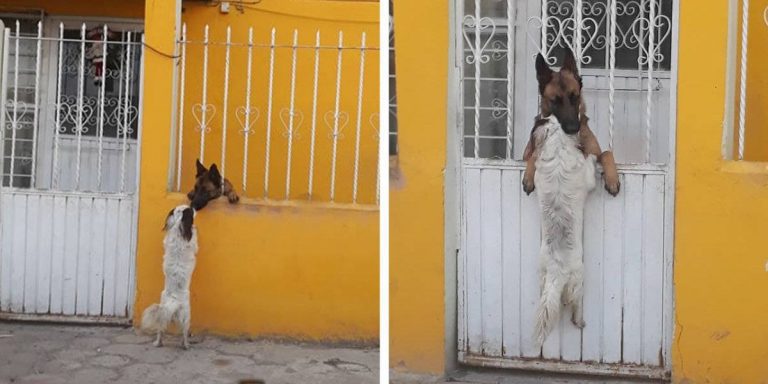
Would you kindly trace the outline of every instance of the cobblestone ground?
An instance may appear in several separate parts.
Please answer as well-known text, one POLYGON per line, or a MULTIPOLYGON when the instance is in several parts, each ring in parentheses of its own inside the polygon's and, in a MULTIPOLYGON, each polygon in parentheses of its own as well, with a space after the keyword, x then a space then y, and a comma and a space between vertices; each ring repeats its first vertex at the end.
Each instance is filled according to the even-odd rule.
POLYGON ((84 384, 95 383, 200 384, 235 383, 244 379, 260 379, 269 384, 291 383, 344 384, 378 383, 378 349, 359 349, 276 343, 263 341, 228 340, 210 336, 193 336, 191 350, 180 349, 180 338, 171 335, 164 338, 164 346, 159 348, 152 346, 150 336, 141 335, 129 328, 25 324, 0 322, 0 383, 43 383, 48 384, 71 383, 84 384))

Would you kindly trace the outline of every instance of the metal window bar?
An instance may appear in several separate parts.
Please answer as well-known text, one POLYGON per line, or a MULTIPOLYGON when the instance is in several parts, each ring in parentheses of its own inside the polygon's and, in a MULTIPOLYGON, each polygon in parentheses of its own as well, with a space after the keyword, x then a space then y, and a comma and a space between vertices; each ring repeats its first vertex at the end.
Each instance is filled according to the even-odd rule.
MULTIPOLYGON (((640 119, 633 119, 631 124, 640 121, 641 155, 631 158, 627 163, 654 163, 661 154, 655 141, 659 116, 655 103, 669 91, 664 87, 669 81, 671 38, 671 0, 645 0, 622 2, 617 0, 595 1, 573 0, 541 0, 538 7, 529 2, 525 8, 516 1, 508 0, 504 8, 477 0, 465 0, 461 31, 464 62, 461 81, 469 91, 465 95, 463 108, 467 113, 464 145, 468 147, 463 156, 500 161, 518 161, 521 154, 515 152, 517 136, 530 129, 529 122, 535 113, 520 95, 515 76, 533 69, 533 63, 536 53, 542 54, 550 65, 556 65, 565 48, 573 50, 582 77, 589 77, 592 81, 584 90, 605 92, 597 95, 607 98, 605 123, 602 119, 593 119, 593 128, 599 135, 606 134, 608 149, 614 150, 615 129, 625 129, 626 108, 616 109, 616 102, 637 104, 633 111, 642 110, 640 119), (529 41, 527 48, 516 35, 520 26, 529 41), (526 54, 522 60, 514 55, 532 48, 530 63, 526 54), (626 92, 645 93, 643 102, 626 92), (514 111, 525 110, 525 115, 515 116, 514 111), (526 15, 516 15, 520 9, 527 11, 526 15), (629 81, 633 73, 637 80, 629 81), (517 23, 520 18, 528 22, 517 23), (506 65, 506 77, 502 68, 506 65), (506 87, 506 96, 501 92, 506 87)), ((621 135, 623 140, 633 133, 624 131, 621 135)), ((529 87, 523 81, 520 87, 529 87)))
POLYGON ((16 188, 106 193, 134 193, 137 182, 127 185, 126 176, 135 172, 135 165, 127 163, 128 157, 137 155, 135 150, 141 106, 135 83, 140 66, 143 49, 136 33, 128 32, 129 37, 118 40, 110 38, 113 34, 127 35, 102 24, 89 28, 84 22, 76 28, 66 28, 64 23, 57 23, 55 36, 46 36, 44 22, 38 22, 23 29, 17 20, 12 29, 7 29, 9 46, 13 50, 6 73, 10 74, 12 81, 3 92, 7 92, 6 111, 8 135, 4 137, 9 163, 2 171, 4 186, 16 188), (120 157, 119 162, 105 163, 105 156, 120 157), (109 164, 115 169, 106 169, 109 164))
POLYGON ((255 38, 253 28, 249 28, 246 42, 236 40, 237 32, 226 26, 226 40, 216 41, 208 25, 201 31, 202 40, 191 39, 185 23, 178 43, 180 55, 178 68, 180 73, 176 146, 175 191, 181 191, 186 178, 184 173, 192 144, 201 156, 217 143, 216 136, 221 135, 221 162, 242 155, 242 180, 233 180, 245 196, 258 199, 305 200, 368 205, 378 205, 378 187, 374 188, 374 163, 378 162, 374 144, 362 139, 365 119, 378 111, 372 111, 374 101, 365 84, 373 66, 365 56, 378 52, 378 48, 367 45, 363 31, 359 43, 345 45, 344 31, 339 31, 335 45, 322 44, 320 31, 315 31, 311 44, 305 41, 311 36, 296 29, 289 35, 271 27, 265 43, 255 38), (242 144, 233 148, 226 138, 230 123, 230 106, 234 106, 235 119, 243 139, 242 144), (347 108, 356 110, 354 143, 343 145, 344 129, 351 122, 347 108), (203 127, 198 138, 192 137, 193 144, 185 133, 184 121, 192 115, 197 130, 203 127), (223 81, 221 89, 212 86, 208 78, 212 71, 222 72, 223 81), (300 133, 305 113, 309 108, 311 113, 307 140, 300 133), (345 76, 344 65, 349 58, 359 68, 355 76, 345 76), (323 141, 317 131, 318 118, 329 128, 328 141, 323 141), (263 185, 257 185, 258 192, 248 194, 255 186, 248 180, 263 170, 263 185), (262 154, 251 154, 252 135, 258 132, 262 154), (235 73, 245 77, 245 94, 233 87, 235 73), (279 135, 273 134, 275 119, 279 119, 286 145, 278 141, 279 135), (217 100, 222 100, 222 117, 212 119, 212 112, 218 109, 217 100), (253 97, 254 84, 261 84, 265 96, 253 97), (254 103, 266 109, 265 121, 259 121, 259 109, 254 103), (284 190, 277 192, 272 185, 276 182, 284 184, 284 190), (202 74, 193 74, 190 64, 202 69, 202 74), (335 54, 335 60, 320 59, 326 54, 335 54), (322 115, 319 108, 329 104, 331 108, 322 115), (221 49, 223 59, 218 59, 214 49, 221 49), (322 90, 325 79, 334 85, 322 90), (188 82, 199 83, 201 88, 190 87, 188 82))

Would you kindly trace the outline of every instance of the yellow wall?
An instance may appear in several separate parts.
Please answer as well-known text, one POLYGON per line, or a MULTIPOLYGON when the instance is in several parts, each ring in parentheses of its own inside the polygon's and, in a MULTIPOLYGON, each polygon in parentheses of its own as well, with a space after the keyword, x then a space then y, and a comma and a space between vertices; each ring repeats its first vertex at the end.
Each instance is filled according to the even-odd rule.
MULTIPOLYGON (((244 201, 238 206, 229 206, 224 200, 213 203, 197 215, 200 249, 192 286, 193 330, 232 335, 270 336, 297 339, 375 343, 378 335, 378 210, 364 208, 303 203, 283 204, 244 201)), ((144 308, 158 300, 163 282, 161 267, 163 234, 159 229, 169 208, 185 201, 182 194, 166 192, 170 141, 172 60, 147 51, 142 150, 136 300, 133 318, 138 321, 144 308)), ((310 30, 335 31, 340 10, 346 10, 348 17, 357 18, 371 31, 376 29, 377 4, 347 4, 342 8, 338 2, 295 1, 265 1, 260 4, 268 13, 249 9, 244 14, 234 11, 228 16, 221 16, 209 8, 201 8, 185 3, 184 20, 198 26, 207 18, 207 22, 218 27, 227 23, 240 25, 253 24, 260 33, 273 24, 285 30, 297 25, 310 30), (295 12, 313 17, 301 18, 287 16, 295 12)), ((173 51, 173 2, 146 0, 146 39, 150 45, 164 52, 173 51)), ((194 159, 183 164, 187 172, 192 172, 194 159)), ((237 83, 245 82, 242 75, 232 76, 237 83)), ((190 188, 191 179, 184 179, 184 188, 190 188)), ((211 150, 215 152, 218 144, 212 143, 211 150)))
POLYGON ((447 79, 449 2, 398 1, 394 6, 397 79, 399 135, 398 140, 399 180, 393 180, 390 196, 391 326, 391 364, 398 369, 421 372, 442 372, 444 364, 444 243, 444 172, 446 153, 447 79))
MULTIPOLYGON (((768 354, 768 321, 765 314, 768 303, 768 279, 765 250, 768 246, 765 232, 768 215, 768 168, 763 164, 736 164, 721 161, 719 152, 721 125, 723 115, 727 14, 727 2, 712 2, 705 8, 693 2, 681 2, 679 76, 675 257, 676 329, 673 344, 673 374, 676 382, 703 383, 762 383, 768 381, 768 369, 765 364, 768 354)), ((756 3, 752 13, 759 15, 762 10, 756 3)))

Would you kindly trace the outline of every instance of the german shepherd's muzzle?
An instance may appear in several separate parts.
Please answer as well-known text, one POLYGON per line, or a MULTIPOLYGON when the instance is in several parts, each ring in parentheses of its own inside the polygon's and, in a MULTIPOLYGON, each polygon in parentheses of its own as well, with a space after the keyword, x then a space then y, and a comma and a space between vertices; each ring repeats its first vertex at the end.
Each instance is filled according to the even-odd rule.
POLYGON ((210 201, 225 195, 231 204, 237 203, 240 199, 229 180, 222 177, 215 163, 208 170, 198 159, 196 162, 196 177, 194 189, 188 193, 188 197, 191 202, 191 206, 196 210, 204 208, 210 201))
POLYGON ((536 69, 541 105, 540 115, 536 119, 537 123, 532 130, 530 139, 525 149, 523 157, 527 164, 523 180, 523 189, 529 195, 534 189, 535 159, 539 155, 532 135, 539 126, 542 118, 554 115, 561 125, 561 129, 567 134, 573 135, 578 134, 580 145, 585 156, 592 154, 596 156, 603 169, 603 175, 605 182, 605 189, 613 196, 617 195, 620 189, 620 184, 613 155, 611 151, 602 152, 595 136, 588 126, 588 118, 585 114, 586 107, 582 96, 582 82, 574 56, 570 49, 566 49, 564 60, 560 71, 556 72, 551 69, 542 55, 538 55, 536 61, 536 69))

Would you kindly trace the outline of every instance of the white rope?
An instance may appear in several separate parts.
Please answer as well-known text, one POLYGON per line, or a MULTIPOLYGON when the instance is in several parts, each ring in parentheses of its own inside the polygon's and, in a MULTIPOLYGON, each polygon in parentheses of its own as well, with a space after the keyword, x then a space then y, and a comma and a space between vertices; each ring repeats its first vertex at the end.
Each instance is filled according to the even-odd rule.
POLYGON ((273 88, 274 67, 275 41, 275 36, 276 32, 275 28, 272 28, 271 33, 270 61, 269 72, 268 103, 267 127, 266 138, 265 163, 264 190, 264 198, 268 198, 269 173, 271 133, 272 118, 273 88))
POLYGON ((176 185, 176 192, 181 190, 182 169, 183 147, 184 117, 185 84, 186 62, 187 30, 185 22, 182 26, 181 51, 180 97, 179 104, 178 144, 177 147, 178 154, 177 158, 176 185))
POLYGON ((77 141, 75 184, 75 190, 79 190, 80 186, 81 159, 82 141, 82 134, 84 127, 84 123, 82 119, 83 111, 84 83, 85 51, 85 42, 86 26, 84 22, 81 27, 81 37, 80 41, 81 47, 80 58, 80 62, 78 70, 78 79, 77 102, 78 106, 77 117, 77 121, 75 125, 77 141))
POLYGON ((296 75, 297 46, 298 42, 298 31, 294 28, 293 39, 291 74, 290 104, 289 111, 289 123, 287 135, 287 149, 286 172, 285 199, 287 201, 290 197, 291 166, 292 156, 292 148, 294 132, 295 108, 295 97, 296 75))
POLYGON ((251 134, 250 126, 251 128, 251 83, 253 39, 253 29, 251 26, 248 31, 248 54, 246 76, 246 91, 245 114, 245 122, 243 127, 244 141, 244 150, 242 180, 242 189, 244 193, 247 189, 247 180, 248 158, 249 137, 251 134))
POLYGON ((359 78, 358 92, 357 115, 355 150, 353 186, 353 203, 357 203, 358 191, 360 144, 360 131, 361 127, 362 105, 364 82, 365 48, 366 44, 366 33, 362 32, 360 57, 359 78))
MULTIPOLYGON (((223 108, 222 119, 222 133, 221 156, 220 170, 222 178, 225 178, 226 159, 227 131, 228 104, 229 88, 230 62, 231 26, 227 26, 226 33, 225 65, 224 82, 223 108)), ((222 182, 222 190, 224 186, 222 182)))
POLYGON ((310 145, 309 173, 308 178, 308 198, 312 200, 314 165, 315 137, 317 113, 317 105, 318 83, 319 58, 320 36, 320 31, 317 29, 316 34, 315 53, 314 60, 313 95, 312 118, 310 145))
POLYGON ((339 31, 337 62, 336 85, 334 116, 333 141, 332 150, 332 158, 330 188, 330 201, 334 202, 335 196, 335 185, 336 169, 337 151, 339 131, 339 127, 340 111, 339 113, 341 74, 342 62, 343 32, 339 31))
POLYGON ((59 39, 57 81, 57 95, 55 119, 55 125, 56 127, 54 139, 54 146, 53 163, 54 167, 53 174, 53 188, 56 189, 59 183, 59 163, 58 159, 61 123, 61 104, 62 82, 63 48, 63 38, 64 34, 63 23, 60 23, 59 28, 59 39))
POLYGON ((108 52, 107 48, 108 40, 108 26, 105 24, 102 31, 102 76, 99 93, 99 122, 98 141, 97 180, 97 190, 101 191, 102 186, 103 150, 103 138, 104 116, 104 108, 105 88, 107 72, 107 56, 108 52))
POLYGON ((738 160, 744 160, 745 142, 746 107, 746 103, 747 93, 746 95, 747 83, 748 31, 748 20, 749 0, 742 0, 742 20, 741 43, 740 83, 739 110, 739 127, 738 150, 738 160))

